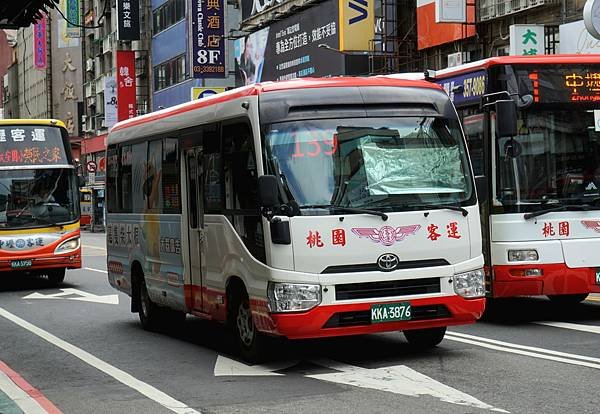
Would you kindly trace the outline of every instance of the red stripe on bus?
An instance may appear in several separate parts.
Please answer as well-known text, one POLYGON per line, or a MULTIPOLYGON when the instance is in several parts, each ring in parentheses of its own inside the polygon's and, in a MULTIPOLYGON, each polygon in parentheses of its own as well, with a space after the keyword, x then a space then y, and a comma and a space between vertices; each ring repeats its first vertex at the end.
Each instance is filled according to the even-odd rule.
POLYGON ((49 414, 62 414, 62 412, 37 389, 30 384, 21 376, 2 361, 0 361, 0 370, 8 376, 15 385, 16 385, 26 393, 33 399, 49 414))

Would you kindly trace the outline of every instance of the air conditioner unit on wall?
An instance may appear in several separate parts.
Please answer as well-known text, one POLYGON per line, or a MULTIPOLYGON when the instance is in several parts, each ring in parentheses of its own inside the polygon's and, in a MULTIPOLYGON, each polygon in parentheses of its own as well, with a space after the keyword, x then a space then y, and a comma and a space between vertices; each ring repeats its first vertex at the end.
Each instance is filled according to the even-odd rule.
POLYGON ((466 51, 468 52, 458 52, 450 54, 448 54, 447 59, 448 66, 446 67, 453 67, 461 65, 470 61, 470 52, 466 51))

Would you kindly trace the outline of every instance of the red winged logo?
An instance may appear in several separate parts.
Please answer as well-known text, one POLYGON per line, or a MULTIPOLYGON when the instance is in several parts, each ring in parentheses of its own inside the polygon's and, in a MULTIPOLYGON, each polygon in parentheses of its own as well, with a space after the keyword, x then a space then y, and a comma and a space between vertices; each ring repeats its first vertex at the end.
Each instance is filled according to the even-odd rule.
POLYGON ((407 235, 414 235, 422 227, 419 225, 411 225, 407 226, 395 227, 385 226, 379 229, 375 228, 353 228, 352 232, 361 238, 364 237, 370 238, 375 243, 380 243, 386 246, 390 246, 400 241, 404 240, 407 235))
POLYGON ((595 231, 599 233, 600 233, 600 221, 592 220, 582 220, 581 223, 587 228, 595 231))

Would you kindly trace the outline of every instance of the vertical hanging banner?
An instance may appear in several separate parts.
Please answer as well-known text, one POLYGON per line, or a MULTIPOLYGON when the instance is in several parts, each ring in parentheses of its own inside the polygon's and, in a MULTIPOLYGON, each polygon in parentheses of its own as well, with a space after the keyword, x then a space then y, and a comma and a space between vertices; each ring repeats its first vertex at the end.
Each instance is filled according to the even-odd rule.
POLYGON ((192 0, 191 21, 192 54, 192 72, 194 78, 223 78, 226 76, 225 71, 225 53, 224 48, 225 42, 224 33, 224 0, 192 0))
POLYGON ((136 92, 135 69, 135 51, 128 51, 120 50, 116 52, 117 80, 117 103, 118 121, 125 120, 136 116, 136 92))
POLYGON ((80 38, 80 28, 78 27, 80 24, 80 5, 79 0, 66 0, 66 11, 67 25, 66 36, 70 38, 80 38))
POLYGON ((45 16, 39 20, 35 23, 33 31, 34 51, 34 67, 37 69, 42 70, 46 69, 47 65, 47 38, 46 31, 47 27, 46 22, 46 18, 45 16))
POLYGON ((117 121, 117 91, 116 78, 112 76, 105 76, 104 81, 104 103, 105 125, 107 128, 111 128, 117 121))
POLYGON ((140 40, 139 6, 139 0, 117 0, 117 40, 140 40))

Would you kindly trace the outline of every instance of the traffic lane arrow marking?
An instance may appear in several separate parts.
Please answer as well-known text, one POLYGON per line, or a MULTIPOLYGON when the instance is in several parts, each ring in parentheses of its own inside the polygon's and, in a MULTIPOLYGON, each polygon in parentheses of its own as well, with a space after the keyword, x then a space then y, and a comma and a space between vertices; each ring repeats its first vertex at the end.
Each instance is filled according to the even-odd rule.
POLYGON ((49 294, 44 294, 37 292, 35 292, 22 298, 25 299, 63 299, 81 301, 97 303, 119 305, 119 299, 117 294, 109 295, 98 295, 71 288, 67 288, 65 289, 60 289, 61 293, 49 294), (74 295, 76 297, 66 297, 74 295))
POLYGON ((218 355, 214 370, 214 376, 283 376, 284 374, 275 372, 297 365, 299 361, 284 361, 270 364, 258 365, 250 365, 219 355, 218 355))
MULTIPOLYGON (((373 389, 413 397, 425 395, 436 398, 444 402, 505 413, 509 412, 485 403, 467 394, 443 384, 406 366, 402 365, 372 369, 358 367, 327 359, 310 360, 309 362, 338 372, 319 374, 306 374, 305 377, 318 380, 363 388, 373 389)), ((285 374, 277 372, 298 365, 300 361, 285 361, 262 365, 250 365, 218 355, 214 370, 214 376, 280 376, 285 374)))
POLYGON ((402 365, 371 369, 363 368, 329 360, 315 360, 311 363, 333 369, 340 372, 308 375, 306 377, 324 381, 343 384, 362 388, 366 388, 414 397, 426 395, 436 398, 443 402, 489 410, 497 412, 508 413, 508 411, 487 404, 467 394, 439 382, 406 366, 402 365))

